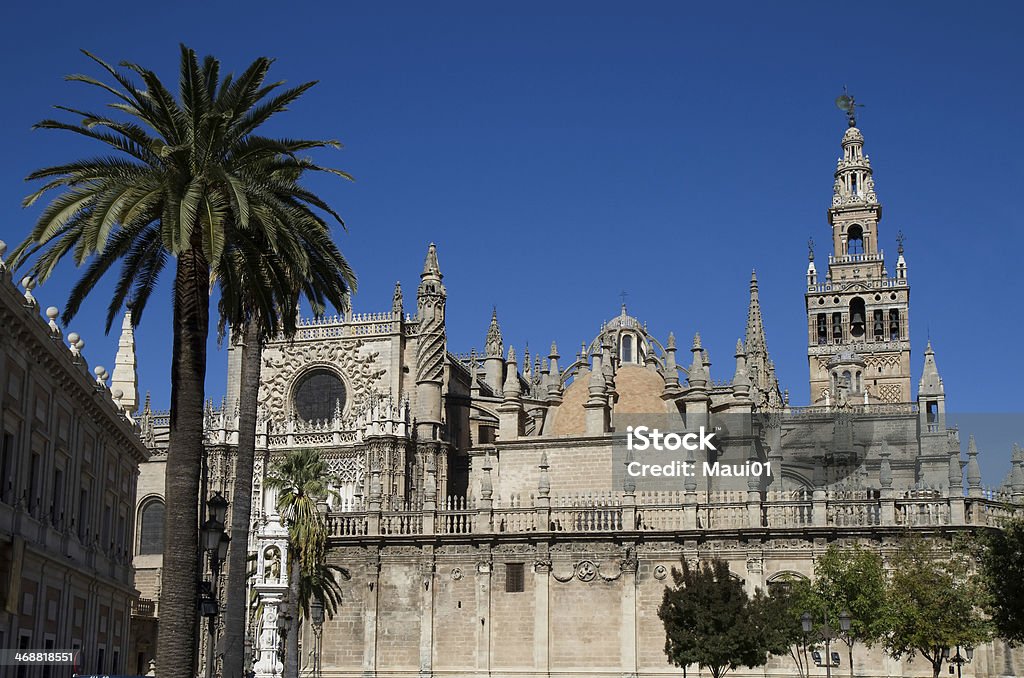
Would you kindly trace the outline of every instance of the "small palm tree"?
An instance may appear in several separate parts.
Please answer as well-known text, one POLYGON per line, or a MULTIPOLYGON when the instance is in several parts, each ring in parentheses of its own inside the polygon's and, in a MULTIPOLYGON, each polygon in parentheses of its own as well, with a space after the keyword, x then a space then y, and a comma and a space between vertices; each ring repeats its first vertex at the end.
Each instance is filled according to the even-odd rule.
POLYGON ((102 277, 118 263, 121 269, 107 313, 107 330, 127 302, 137 324, 168 260, 175 259, 170 431, 165 492, 167 533, 161 581, 158 669, 162 678, 191 678, 196 665, 195 642, 199 571, 198 497, 203 453, 204 390, 211 278, 248 270, 249 297, 263 319, 272 319, 293 300, 285 275, 305 269, 301 238, 322 242, 331 238, 321 212, 340 222, 340 218, 321 198, 298 183, 305 172, 325 172, 348 178, 344 172, 319 166, 298 155, 317 148, 339 146, 333 141, 270 138, 259 134, 259 128, 313 86, 312 81, 287 90, 265 80, 272 60, 257 58, 241 75, 220 77, 220 62, 209 56, 200 63, 194 51, 182 45, 177 97, 154 72, 127 61, 118 69, 86 52, 113 84, 83 74, 67 78, 95 87, 111 97, 111 115, 59 106, 80 121, 43 120, 35 127, 68 131, 105 144, 114 155, 71 162, 35 171, 28 177, 45 183, 23 202, 27 207, 53 191, 59 192, 43 210, 29 236, 11 254, 15 269, 32 260, 31 274, 43 283, 65 256, 89 267, 71 291, 63 317, 69 322, 102 277), (263 254, 282 262, 278 267, 268 263, 263 254))
MULTIPOLYGON (((330 476, 318 451, 310 449, 292 450, 272 466, 264 486, 277 492, 277 509, 288 530, 288 598, 297 615, 297 625, 287 637, 284 678, 298 678, 298 633, 302 619, 309 617, 309 603, 314 595, 318 595, 332 615, 340 598, 340 591, 333 577, 334 569, 326 564, 327 532, 326 522, 318 507, 328 496, 337 496, 330 486, 336 480, 330 476)), ((344 577, 348 579, 348 573, 341 569, 344 577)))

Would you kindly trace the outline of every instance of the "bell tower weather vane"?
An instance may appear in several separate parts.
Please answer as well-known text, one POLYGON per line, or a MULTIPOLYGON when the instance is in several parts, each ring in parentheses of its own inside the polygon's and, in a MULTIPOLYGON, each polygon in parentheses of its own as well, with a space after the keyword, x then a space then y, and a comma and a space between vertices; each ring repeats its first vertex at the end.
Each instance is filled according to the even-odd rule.
POLYGON ((854 96, 849 93, 845 84, 843 93, 835 99, 835 103, 838 108, 847 114, 849 127, 856 127, 855 112, 856 107, 863 107, 863 104, 856 103, 854 96))

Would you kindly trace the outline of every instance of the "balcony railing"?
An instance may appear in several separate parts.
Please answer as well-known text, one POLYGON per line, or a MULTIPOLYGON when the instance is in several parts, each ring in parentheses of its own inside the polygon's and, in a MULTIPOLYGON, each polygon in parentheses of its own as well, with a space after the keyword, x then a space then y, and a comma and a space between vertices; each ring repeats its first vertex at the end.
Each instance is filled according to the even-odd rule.
POLYGON ((140 598, 132 601, 131 609, 131 613, 133 616, 144 617, 154 617, 156 609, 156 602, 150 599, 144 598, 140 598))
POLYGON ((873 527, 924 528, 946 526, 1000 527, 1021 511, 1024 498, 978 488, 971 492, 982 496, 960 496, 937 490, 896 492, 886 489, 759 491, 616 493, 534 498, 526 507, 515 497, 503 503, 498 500, 448 500, 436 509, 392 511, 365 510, 330 514, 327 523, 330 538, 340 540, 370 536, 449 535, 539 533, 589 533, 713 531, 823 527, 834 528, 873 527))

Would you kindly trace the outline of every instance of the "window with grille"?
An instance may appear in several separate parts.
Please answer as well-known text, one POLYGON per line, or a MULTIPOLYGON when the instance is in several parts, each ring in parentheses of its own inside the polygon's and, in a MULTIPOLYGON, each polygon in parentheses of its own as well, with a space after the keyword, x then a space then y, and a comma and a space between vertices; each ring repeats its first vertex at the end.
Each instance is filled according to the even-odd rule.
POLYGON ((505 566, 506 570, 505 591, 510 593, 523 592, 525 580, 524 573, 524 563, 507 563, 505 566))

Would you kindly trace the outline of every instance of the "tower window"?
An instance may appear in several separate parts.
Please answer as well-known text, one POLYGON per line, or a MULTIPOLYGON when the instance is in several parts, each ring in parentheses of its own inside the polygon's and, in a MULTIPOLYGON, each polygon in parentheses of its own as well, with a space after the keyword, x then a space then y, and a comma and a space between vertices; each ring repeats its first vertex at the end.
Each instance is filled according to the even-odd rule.
POLYGON ((858 178, 856 174, 851 174, 851 194, 855 196, 859 194, 858 191, 858 178))
POLYGON ((827 328, 827 319, 826 314, 817 314, 817 341, 818 345, 824 345, 828 343, 827 328))
POLYGON ((929 424, 936 423, 938 419, 938 406, 937 401, 928 401, 926 411, 927 421, 929 424))
POLYGON ((883 341, 885 332, 884 323, 884 313, 880 310, 875 310, 873 313, 873 336, 876 341, 883 341))
POLYGON ((890 309, 889 316, 890 341, 899 341, 901 332, 900 329, 899 309, 890 309))
POLYGON ((626 334, 622 336, 620 358, 622 363, 633 363, 633 339, 632 335, 626 334))
POLYGON ((832 327, 833 343, 837 344, 842 343, 843 338, 842 325, 842 314, 838 312, 832 313, 832 327))
POLYGON ((525 586, 524 563, 507 563, 505 567, 506 572, 505 591, 508 593, 513 593, 524 592, 525 586))
POLYGON ((859 225, 852 225, 848 232, 848 254, 863 254, 864 250, 864 236, 862 227, 859 225))
POLYGON ((851 336, 856 337, 862 337, 865 333, 865 303, 863 299, 859 297, 854 297, 850 303, 850 328, 851 336))

